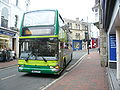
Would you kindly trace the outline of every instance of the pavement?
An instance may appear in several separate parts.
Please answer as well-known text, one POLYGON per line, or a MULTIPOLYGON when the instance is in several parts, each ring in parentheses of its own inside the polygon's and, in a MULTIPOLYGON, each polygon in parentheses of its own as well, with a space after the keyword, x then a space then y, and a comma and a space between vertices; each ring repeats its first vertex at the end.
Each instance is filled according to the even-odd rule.
POLYGON ((110 68, 107 67, 106 70, 107 68, 108 77, 110 90, 120 90, 120 81, 118 79, 117 81, 116 75, 117 77, 117 72, 116 74, 117 70, 116 69, 110 68))
POLYGON ((17 65, 17 60, 12 60, 12 61, 0 62, 0 69, 1 69, 13 66, 17 65))
POLYGON ((83 58, 80 63, 76 64, 78 65, 73 68, 73 69, 66 73, 51 84, 50 84, 46 87, 41 90, 109 90, 108 76, 107 76, 106 72, 107 72, 105 67, 101 67, 101 66, 100 62, 102 58, 100 56, 98 52, 91 52, 91 53, 83 58))

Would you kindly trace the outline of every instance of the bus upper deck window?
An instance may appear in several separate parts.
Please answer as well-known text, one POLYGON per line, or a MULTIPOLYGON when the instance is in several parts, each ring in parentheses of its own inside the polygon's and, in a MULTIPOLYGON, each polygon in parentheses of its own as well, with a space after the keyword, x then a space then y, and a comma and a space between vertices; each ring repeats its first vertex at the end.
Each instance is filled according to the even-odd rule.
POLYGON ((32 34, 29 30, 25 30, 25 35, 31 35, 32 34))

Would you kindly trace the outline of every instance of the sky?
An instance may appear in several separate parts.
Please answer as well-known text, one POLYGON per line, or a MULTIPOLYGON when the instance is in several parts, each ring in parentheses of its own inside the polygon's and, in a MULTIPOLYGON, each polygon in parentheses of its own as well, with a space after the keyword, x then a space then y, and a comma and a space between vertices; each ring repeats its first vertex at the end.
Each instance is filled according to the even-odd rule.
POLYGON ((30 0, 31 4, 30 5, 29 10, 34 10, 49 9, 57 9, 63 18, 65 18, 73 20, 75 20, 78 16, 80 21, 81 20, 83 19, 86 23, 87 21, 87 16, 88 18, 88 22, 93 22, 94 20, 94 15, 92 11, 92 7, 94 6, 95 2, 95 0, 30 0))

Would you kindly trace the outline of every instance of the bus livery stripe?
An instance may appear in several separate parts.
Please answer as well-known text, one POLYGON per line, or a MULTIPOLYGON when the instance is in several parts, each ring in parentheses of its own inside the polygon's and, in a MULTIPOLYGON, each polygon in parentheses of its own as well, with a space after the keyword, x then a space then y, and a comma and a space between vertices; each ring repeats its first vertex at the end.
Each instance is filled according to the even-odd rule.
POLYGON ((20 39, 29 38, 43 38, 54 37, 58 37, 58 35, 53 35, 51 36, 29 36, 19 37, 20 39))
POLYGON ((31 65, 44 66, 54 66, 58 64, 58 61, 48 61, 46 62, 42 60, 27 60, 29 61, 22 60, 18 60, 18 64, 21 65, 31 65))

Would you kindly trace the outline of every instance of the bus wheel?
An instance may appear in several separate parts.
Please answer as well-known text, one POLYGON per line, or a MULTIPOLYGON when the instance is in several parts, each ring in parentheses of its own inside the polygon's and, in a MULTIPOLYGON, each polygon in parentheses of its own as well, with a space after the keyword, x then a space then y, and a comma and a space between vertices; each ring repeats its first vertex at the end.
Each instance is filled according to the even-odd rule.
POLYGON ((63 66, 65 69, 66 65, 66 60, 64 59, 63 66))
POLYGON ((73 57, 72 53, 71 55, 71 60, 69 61, 72 61, 73 57))
POLYGON ((61 71, 60 73, 55 75, 56 78, 59 78, 61 75, 61 71))

